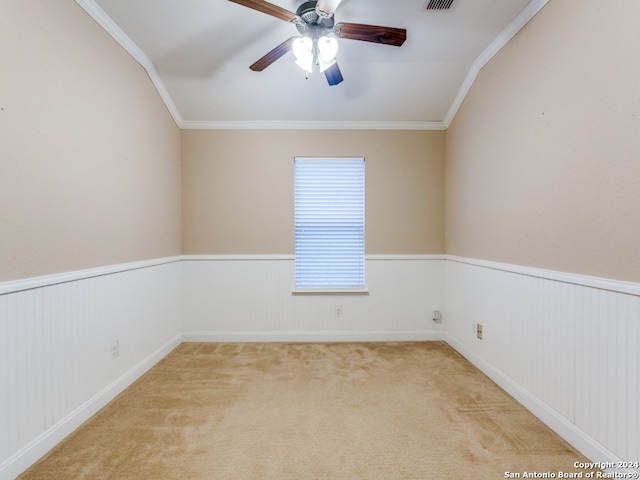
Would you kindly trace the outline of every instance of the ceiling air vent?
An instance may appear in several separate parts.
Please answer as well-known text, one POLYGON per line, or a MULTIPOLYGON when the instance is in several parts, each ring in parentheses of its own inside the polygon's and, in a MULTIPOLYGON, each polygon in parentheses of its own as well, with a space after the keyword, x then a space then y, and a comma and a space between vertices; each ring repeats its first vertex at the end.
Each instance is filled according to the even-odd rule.
POLYGON ((428 10, 445 10, 450 9, 453 2, 453 0, 427 0, 425 5, 425 9, 428 10))

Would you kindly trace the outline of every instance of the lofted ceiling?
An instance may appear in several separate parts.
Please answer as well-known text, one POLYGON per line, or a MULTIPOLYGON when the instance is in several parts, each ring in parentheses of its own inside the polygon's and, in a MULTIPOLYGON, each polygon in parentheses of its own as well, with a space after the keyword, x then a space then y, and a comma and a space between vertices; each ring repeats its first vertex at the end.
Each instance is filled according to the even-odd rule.
MULTIPOLYGON (((449 10, 427 10, 428 0, 342 0, 335 14, 335 22, 350 22, 403 28, 407 29, 407 41, 399 47, 340 38, 337 60, 345 81, 330 87, 322 73, 314 73, 306 80, 291 51, 261 72, 250 71, 249 66, 279 44, 298 33, 295 25, 227 0, 75 0, 142 64, 147 71, 179 126, 183 128, 373 128, 442 129, 447 127, 480 69, 549 0, 454 0, 449 10)), ((304 0, 272 0, 273 4, 294 12, 304 0)))

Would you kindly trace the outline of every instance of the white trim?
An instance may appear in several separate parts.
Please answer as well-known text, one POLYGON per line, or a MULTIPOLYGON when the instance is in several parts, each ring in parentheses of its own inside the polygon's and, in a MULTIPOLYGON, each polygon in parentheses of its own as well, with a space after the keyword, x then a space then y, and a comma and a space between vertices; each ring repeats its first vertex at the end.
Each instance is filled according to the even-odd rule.
POLYGON ((0 295, 38 288, 75 281, 133 270, 182 261, 180 256, 146 260, 123 264, 119 264, 56 274, 0 283, 0 295))
POLYGON ((445 257, 447 261, 462 263, 497 270, 523 275, 571 284, 594 288, 608 291, 633 295, 640 296, 640 284, 635 283, 582 275, 516 265, 456 256, 446 255, 445 257))
POLYGON ((503 389, 561 437, 592 461, 599 462, 617 462, 621 460, 613 453, 590 437, 568 420, 540 400, 481 357, 470 350, 461 342, 445 332, 445 342, 468 360, 495 383, 503 389))
POLYGON ((438 260, 443 260, 446 258, 445 254, 369 254, 365 255, 365 260, 378 261, 384 261, 388 260, 395 261, 410 260, 408 261, 423 260, 431 261, 438 260))
MULTIPOLYGON (((192 254, 146 260, 122 264, 111 265, 30 278, 4 282, 0 282, 0 295, 38 288, 95 277, 182 261, 294 261, 296 257, 292 254, 238 254, 222 255, 192 254)), ((376 254, 374 255, 365 255, 365 260, 444 260, 446 255, 435 255, 423 254, 410 255, 376 254)))
POLYGON ((532 0, 520 13, 480 55, 473 63, 458 93, 443 120, 444 130, 448 129, 480 71, 504 46, 517 33, 547 4, 549 0, 532 0))
MULTIPOLYGON (((205 254, 188 254, 181 257, 183 261, 239 261, 272 260, 295 260, 295 254, 229 254, 225 255, 205 254)), ((446 254, 365 254, 365 260, 369 261, 400 260, 442 260, 446 259, 446 254)))
POLYGON ((238 130, 271 129, 277 130, 284 129, 323 130, 446 130, 446 125, 442 122, 400 121, 183 121, 180 128, 187 129, 234 129, 238 130))
MULTIPOLYGON (((0 295, 95 277, 182 261, 293 261, 296 257, 292 254, 261 254, 215 255, 193 254, 160 258, 61 273, 0 283, 0 295)), ((444 254, 366 254, 365 261, 386 261, 421 260, 430 261, 443 260, 466 264, 567 283, 616 292, 640 296, 640 283, 635 283, 536 268, 444 254)))
POLYGON ((90 418, 115 398, 167 355, 182 342, 182 335, 178 335, 144 359, 124 374, 50 428, 34 439, 0 464, 0 478, 15 478, 26 470, 90 418))
POLYGON ((186 255, 182 255, 182 260, 187 261, 264 261, 291 261, 295 259, 294 254, 224 254, 220 255, 216 254, 188 254, 186 255))
POLYGON ((292 295, 361 295, 369 295, 369 290, 366 286, 362 288, 352 288, 354 289, 346 288, 341 289, 339 288, 333 288, 328 287, 324 288, 292 288, 292 295))
POLYGON ((389 341, 444 341, 444 331, 440 330, 381 330, 379 331, 322 331, 306 332, 284 331, 197 331, 183 332, 183 342, 225 342, 229 343, 246 342, 366 342, 389 341))
POLYGON ((79 5, 139 63, 146 71, 168 110, 178 127, 182 127, 184 122, 176 106, 163 81, 159 75, 153 63, 146 55, 102 9, 92 0, 74 0, 79 5))

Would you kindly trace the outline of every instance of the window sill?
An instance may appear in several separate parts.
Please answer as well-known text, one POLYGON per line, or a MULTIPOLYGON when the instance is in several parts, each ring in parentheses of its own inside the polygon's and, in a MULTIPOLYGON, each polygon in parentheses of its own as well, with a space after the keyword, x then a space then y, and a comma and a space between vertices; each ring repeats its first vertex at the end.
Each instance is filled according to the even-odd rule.
POLYGON ((291 295, 369 295, 369 291, 366 287, 362 288, 355 288, 351 289, 347 288, 335 288, 328 287, 324 288, 294 288, 291 295))

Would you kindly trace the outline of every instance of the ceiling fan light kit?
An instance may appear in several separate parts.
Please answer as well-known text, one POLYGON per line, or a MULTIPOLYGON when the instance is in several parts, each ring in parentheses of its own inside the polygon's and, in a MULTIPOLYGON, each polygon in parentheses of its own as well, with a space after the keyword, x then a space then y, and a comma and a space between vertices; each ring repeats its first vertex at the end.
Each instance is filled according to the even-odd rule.
POLYGON ((332 36, 321 36, 318 41, 318 50, 319 60, 325 63, 329 63, 335 60, 338 50, 338 43, 336 38, 332 36))
POLYGON ((308 37, 298 37, 293 42, 292 49, 297 60, 295 63, 308 73, 312 73, 313 69, 313 41, 308 37))
POLYGON ((319 72, 324 72, 330 86, 336 85, 342 82, 343 78, 336 60, 338 49, 338 38, 343 38, 401 47, 406 39, 406 29, 351 23, 343 23, 335 24, 334 14, 342 0, 315 0, 302 3, 295 13, 262 0, 228 0, 230 1, 294 24, 301 36, 287 39, 249 67, 254 71, 262 71, 288 52, 293 51, 297 65, 307 72, 306 77, 314 71, 316 65, 319 72))
POLYGON ((307 36, 303 36, 295 38, 292 45, 292 49, 296 59, 295 63, 308 73, 312 73, 314 65, 317 65, 320 72, 324 72, 328 68, 336 63, 335 57, 338 51, 338 43, 335 37, 323 35, 316 39, 318 31, 313 37, 307 36))

